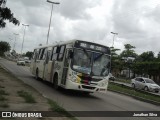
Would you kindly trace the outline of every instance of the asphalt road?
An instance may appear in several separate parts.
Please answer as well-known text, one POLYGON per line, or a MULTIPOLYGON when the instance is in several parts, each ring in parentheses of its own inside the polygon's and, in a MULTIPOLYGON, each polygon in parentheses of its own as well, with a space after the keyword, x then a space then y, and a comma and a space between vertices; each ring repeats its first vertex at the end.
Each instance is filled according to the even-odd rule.
MULTIPOLYGON (((160 111, 160 106, 158 106, 148 103, 137 100, 131 97, 108 91, 106 94, 95 93, 88 96, 84 95, 85 94, 80 94, 76 92, 66 92, 66 90, 63 90, 57 91, 52 88, 52 85, 44 82, 35 80, 33 76, 31 74, 28 67, 18 66, 13 62, 5 60, 1 58, 0 59, 0 64, 15 75, 20 79, 27 84, 31 86, 41 93, 42 95, 59 103, 59 105, 65 108, 66 110, 71 111, 140 111, 142 114, 142 111, 160 111)), ((83 120, 159 120, 160 118, 156 117, 107 117, 78 117, 78 119, 83 120)))

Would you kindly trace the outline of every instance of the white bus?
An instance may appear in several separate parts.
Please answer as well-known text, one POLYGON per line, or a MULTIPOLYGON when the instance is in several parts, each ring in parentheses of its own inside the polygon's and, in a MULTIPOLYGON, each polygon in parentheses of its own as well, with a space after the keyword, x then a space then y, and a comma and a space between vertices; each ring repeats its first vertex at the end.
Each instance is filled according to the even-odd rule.
POLYGON ((32 74, 36 76, 36 79, 40 78, 46 81, 53 83, 53 86, 56 90, 59 86, 66 89, 70 89, 74 90, 83 91, 87 93, 100 92, 106 92, 107 90, 109 77, 111 60, 110 49, 109 47, 94 43, 80 40, 73 40, 71 41, 65 42, 57 44, 45 46, 41 46, 37 48, 34 49, 34 53, 31 62, 30 71, 31 69, 32 74))

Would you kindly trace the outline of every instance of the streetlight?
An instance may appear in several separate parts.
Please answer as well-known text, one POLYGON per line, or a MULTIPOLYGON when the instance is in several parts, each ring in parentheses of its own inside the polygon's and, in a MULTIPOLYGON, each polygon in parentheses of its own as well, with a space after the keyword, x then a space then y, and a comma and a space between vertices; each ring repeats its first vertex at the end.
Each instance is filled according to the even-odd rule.
POLYGON ((13 50, 15 50, 16 40, 16 36, 20 34, 12 33, 15 35, 15 39, 14 43, 13 50))
POLYGON ((113 35, 113 42, 112 46, 113 48, 115 36, 119 34, 117 33, 111 32, 113 35))
POLYGON ((47 36, 47 40, 46 44, 48 44, 49 35, 51 22, 52 17, 53 5, 53 4, 57 4, 57 5, 61 3, 57 2, 54 2, 47 0, 47 2, 52 4, 51 14, 50 19, 48 32, 47 36))
POLYGON ((28 24, 21 24, 24 26, 24 30, 23 39, 21 51, 21 56, 22 54, 23 46, 24 42, 25 32, 26 27, 30 27, 29 26, 28 24))

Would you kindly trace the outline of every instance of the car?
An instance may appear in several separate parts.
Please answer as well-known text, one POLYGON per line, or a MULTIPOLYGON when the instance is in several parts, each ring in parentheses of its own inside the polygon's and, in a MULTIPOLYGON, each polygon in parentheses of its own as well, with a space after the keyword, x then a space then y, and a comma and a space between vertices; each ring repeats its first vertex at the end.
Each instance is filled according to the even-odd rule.
POLYGON ((150 91, 158 93, 160 90, 160 86, 158 85, 152 80, 148 78, 142 77, 137 77, 133 79, 132 78, 131 83, 132 87, 136 89, 141 89, 146 91, 150 91))
POLYGON ((24 57, 25 64, 26 63, 30 63, 31 62, 28 57, 24 57))
POLYGON ((20 65, 25 66, 25 60, 23 58, 19 58, 17 61, 17 65, 20 65))

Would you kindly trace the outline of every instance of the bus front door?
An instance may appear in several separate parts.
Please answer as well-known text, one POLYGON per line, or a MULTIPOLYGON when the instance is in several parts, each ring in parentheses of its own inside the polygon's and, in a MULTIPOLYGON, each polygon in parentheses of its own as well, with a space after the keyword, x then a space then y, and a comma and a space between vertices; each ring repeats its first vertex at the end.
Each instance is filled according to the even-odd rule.
POLYGON ((63 71, 62 76, 61 84, 66 85, 66 80, 68 72, 69 60, 69 50, 66 50, 65 58, 64 63, 63 71))

